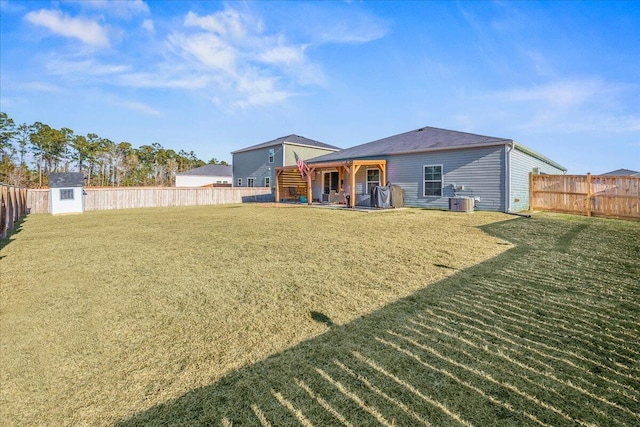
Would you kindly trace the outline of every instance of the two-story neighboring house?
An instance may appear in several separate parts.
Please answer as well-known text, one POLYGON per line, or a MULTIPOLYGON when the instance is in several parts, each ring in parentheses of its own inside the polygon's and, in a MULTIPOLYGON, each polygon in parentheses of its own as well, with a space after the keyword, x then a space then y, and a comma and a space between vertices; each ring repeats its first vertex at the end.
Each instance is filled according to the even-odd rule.
POLYGON ((297 161, 296 156, 304 161, 318 156, 340 151, 338 147, 296 135, 289 135, 232 152, 233 182, 233 187, 275 187, 276 167, 296 165, 297 161))

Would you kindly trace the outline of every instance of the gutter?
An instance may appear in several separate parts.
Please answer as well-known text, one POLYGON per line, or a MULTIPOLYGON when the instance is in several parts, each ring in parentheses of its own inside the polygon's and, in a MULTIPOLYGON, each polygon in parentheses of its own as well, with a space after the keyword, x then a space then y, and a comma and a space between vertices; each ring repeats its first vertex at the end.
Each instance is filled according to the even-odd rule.
POLYGON ((511 170, 510 159, 512 150, 514 149, 516 144, 514 140, 512 142, 505 145, 505 213, 511 213, 511 170))
MULTIPOLYGON (((515 141, 506 139, 496 142, 471 145, 467 145, 452 147, 437 147, 404 151, 392 152, 381 152, 369 154, 341 157, 330 160, 320 160, 319 162, 354 160, 373 158, 383 156, 389 156, 413 154, 428 152, 437 152, 459 150, 463 149, 480 148, 500 146, 513 144, 515 141)), ((344 149, 336 152, 337 154, 350 149, 344 149)), ((331 155, 334 153, 330 153, 319 157, 322 157, 331 155)), ((310 159, 308 163, 313 163, 315 159, 310 159)))

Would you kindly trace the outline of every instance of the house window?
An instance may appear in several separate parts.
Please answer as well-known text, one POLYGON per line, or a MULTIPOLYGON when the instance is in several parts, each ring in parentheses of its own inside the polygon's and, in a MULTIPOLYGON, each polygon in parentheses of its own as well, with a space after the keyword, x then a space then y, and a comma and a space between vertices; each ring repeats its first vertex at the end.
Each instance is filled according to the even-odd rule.
POLYGON ((443 181, 442 170, 442 165, 424 165, 424 185, 423 196, 442 196, 443 181))
POLYGON ((380 185, 380 173, 379 169, 367 169, 367 190, 368 194, 370 194, 372 187, 380 185))
POLYGON ((237 185, 238 187, 242 187, 242 178, 238 178, 237 181, 237 185))
POLYGON ((270 177, 265 177, 264 180, 264 185, 265 187, 269 187, 271 186, 270 183, 270 177))
POLYGON ((275 151, 275 149, 274 148, 270 148, 268 154, 268 163, 274 163, 275 151))
POLYGON ((247 187, 254 187, 254 184, 255 178, 247 178, 247 187))
POLYGON ((60 192, 60 200, 74 200, 74 190, 72 189, 61 189, 60 192))

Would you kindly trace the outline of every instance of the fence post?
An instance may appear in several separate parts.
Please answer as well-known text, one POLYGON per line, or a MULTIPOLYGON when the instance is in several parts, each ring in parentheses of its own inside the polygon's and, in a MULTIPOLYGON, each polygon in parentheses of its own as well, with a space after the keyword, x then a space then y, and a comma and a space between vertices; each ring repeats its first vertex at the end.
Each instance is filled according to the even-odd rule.
POLYGON ((592 216, 592 189, 591 191, 592 184, 592 180, 590 172, 588 172, 586 176, 587 196, 587 216, 590 217, 592 216))
POLYGON ((532 211, 534 210, 533 201, 534 194, 533 187, 533 172, 529 172, 529 210, 532 211))

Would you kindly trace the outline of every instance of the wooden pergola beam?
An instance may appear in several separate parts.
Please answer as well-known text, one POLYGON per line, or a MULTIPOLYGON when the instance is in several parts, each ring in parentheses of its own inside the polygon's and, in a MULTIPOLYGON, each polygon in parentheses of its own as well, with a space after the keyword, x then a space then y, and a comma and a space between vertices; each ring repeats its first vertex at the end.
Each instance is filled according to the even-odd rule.
MULTIPOLYGON (((339 176, 339 184, 343 181, 345 172, 349 173, 350 189, 350 197, 351 205, 355 207, 355 177, 360 168, 364 166, 376 166, 380 171, 380 177, 381 181, 380 185, 385 185, 386 181, 386 160, 382 159, 364 159, 360 160, 346 160, 329 162, 313 163, 307 165, 307 170, 306 181, 303 177, 301 180, 306 183, 307 204, 312 204, 312 174, 321 169, 331 169, 335 168, 338 172, 339 176)), ((298 169, 296 165, 276 167, 276 201, 280 201, 281 192, 279 176, 285 171, 293 171, 298 169)))

